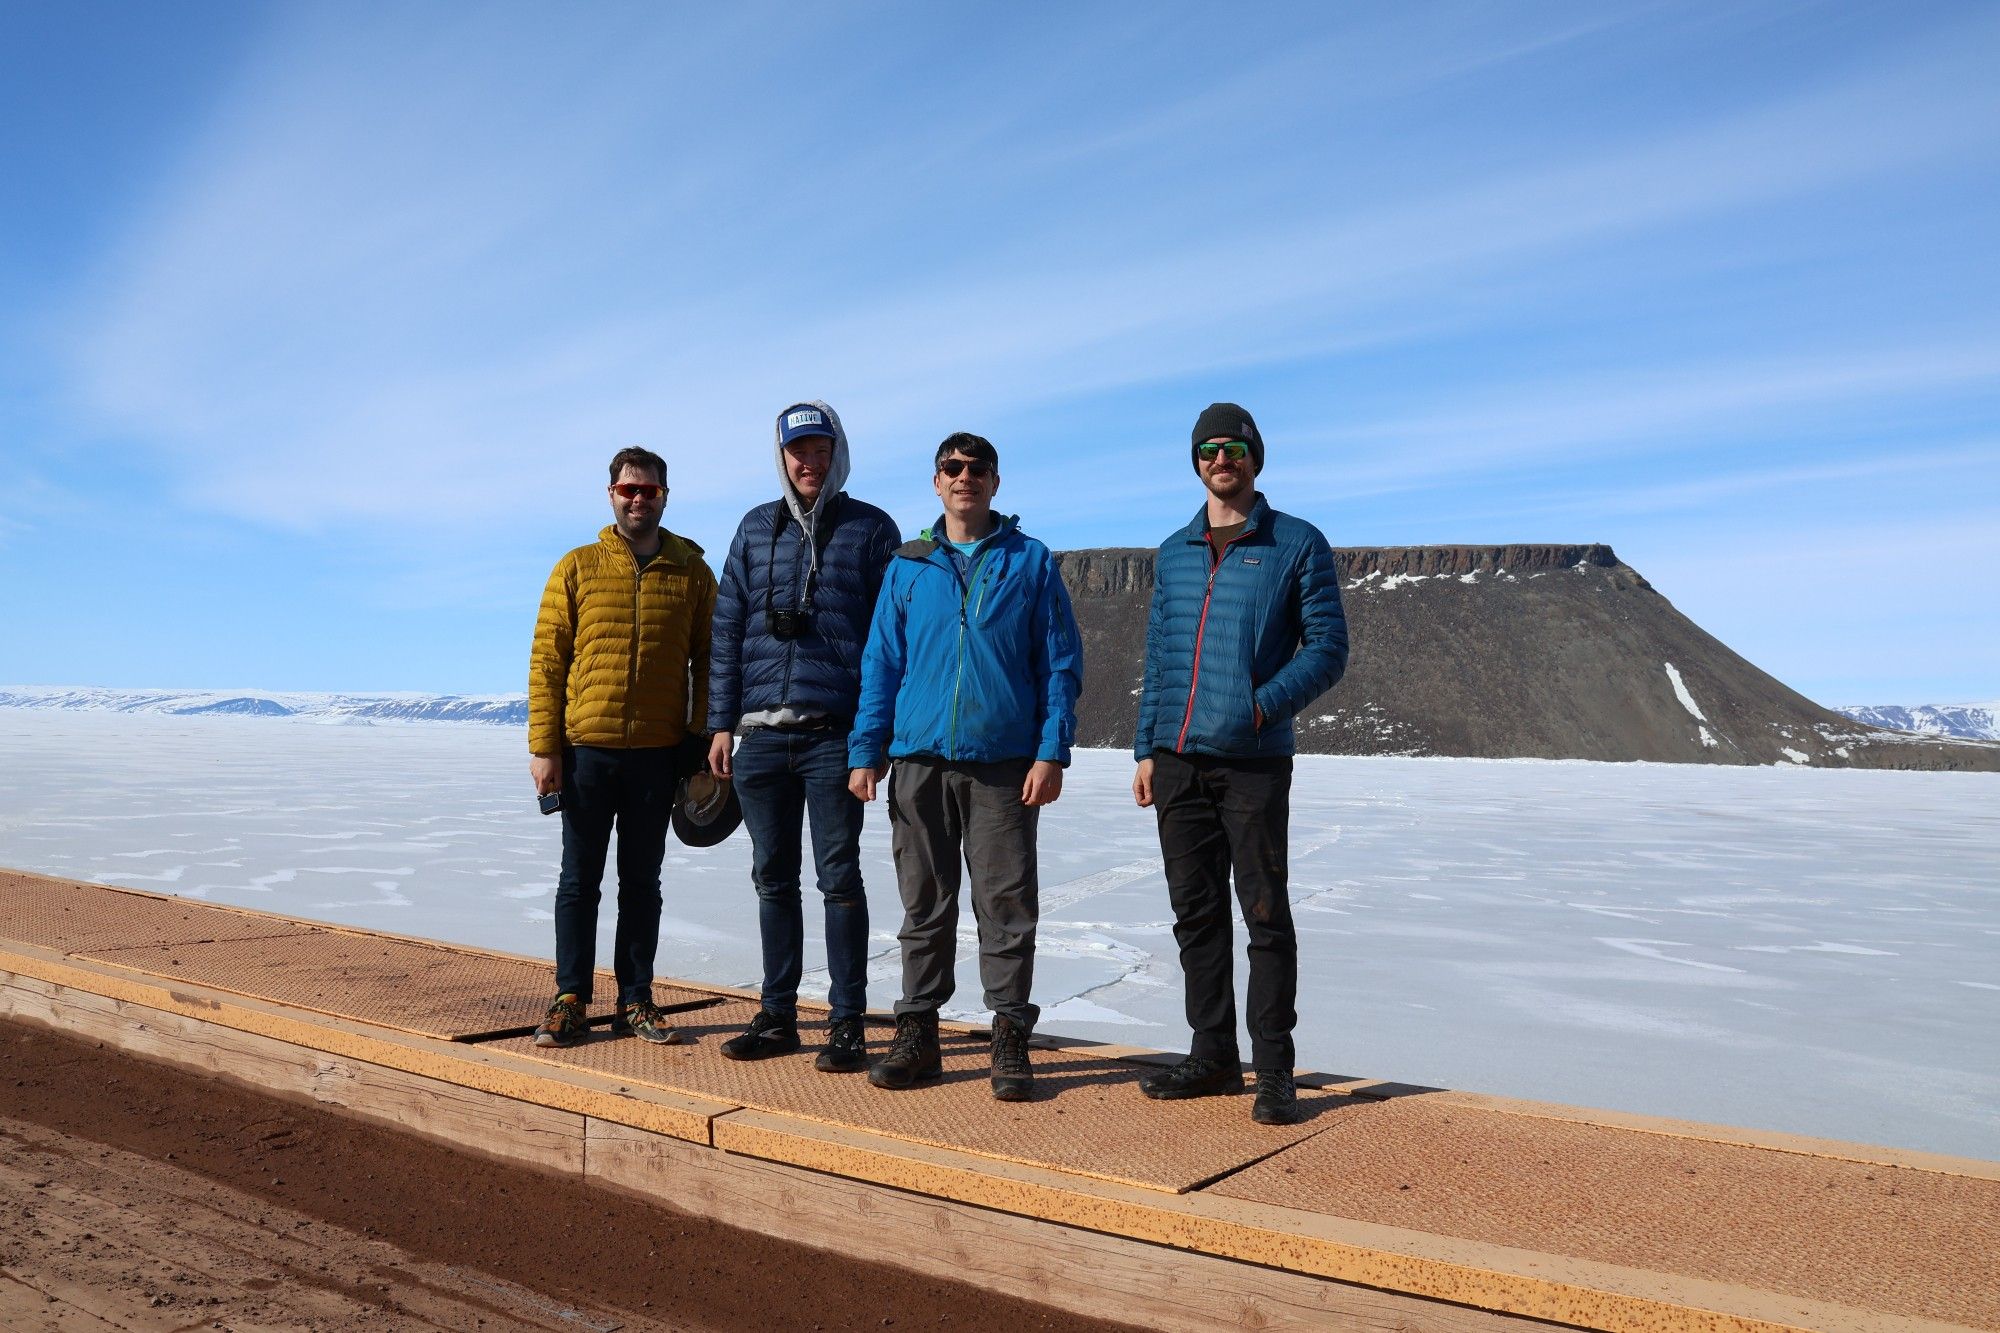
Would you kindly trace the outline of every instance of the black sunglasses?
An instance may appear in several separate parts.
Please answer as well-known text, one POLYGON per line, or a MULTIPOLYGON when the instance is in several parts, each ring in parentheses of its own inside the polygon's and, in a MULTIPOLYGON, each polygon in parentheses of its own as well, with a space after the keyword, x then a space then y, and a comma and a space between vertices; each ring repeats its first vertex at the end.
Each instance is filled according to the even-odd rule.
POLYGON ((956 478, 968 470, 974 479, 986 479, 993 471, 993 467, 990 463, 980 460, 946 459, 938 463, 938 471, 950 478, 956 478))

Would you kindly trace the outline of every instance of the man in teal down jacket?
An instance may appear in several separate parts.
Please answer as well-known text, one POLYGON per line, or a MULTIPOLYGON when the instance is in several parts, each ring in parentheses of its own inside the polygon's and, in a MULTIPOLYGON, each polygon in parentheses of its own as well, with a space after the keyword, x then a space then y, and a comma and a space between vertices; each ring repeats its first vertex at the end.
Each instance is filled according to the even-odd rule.
POLYGON ((1264 446, 1252 417, 1238 405, 1218 402, 1200 414, 1192 435, 1192 461, 1208 495, 1202 510, 1158 548, 1135 744, 1134 796, 1140 807, 1155 807, 1193 1035, 1188 1059, 1140 1081, 1145 1095, 1167 1100, 1240 1090, 1229 901, 1232 873, 1248 936, 1247 1024, 1258 1082, 1252 1118, 1267 1124, 1292 1124, 1299 1116, 1293 1075, 1298 959, 1288 892, 1287 841, 1294 747, 1293 717, 1340 679, 1350 644, 1331 549, 1316 526, 1273 509, 1253 481, 1263 464, 1264 446))
POLYGON ((901 932, 903 988, 892 1047, 869 1071, 876 1087, 903 1088, 941 1075, 937 1012, 953 993, 961 856, 970 875, 985 1004, 994 1013, 991 1090, 1000 1101, 1026 1101, 1033 1095, 1027 1042, 1040 1012, 1030 1001, 1038 909, 1037 834, 1039 807, 1058 799, 1071 750, 1082 670, 1079 636, 1059 567, 1044 544, 1019 532, 1018 519, 991 512, 1000 480, 996 450, 980 436, 958 432, 937 450, 933 484, 945 508, 937 524, 897 550, 881 587, 863 659, 860 701, 849 741, 850 789, 863 801, 873 800, 881 777, 888 772, 892 844, 905 918, 901 932))

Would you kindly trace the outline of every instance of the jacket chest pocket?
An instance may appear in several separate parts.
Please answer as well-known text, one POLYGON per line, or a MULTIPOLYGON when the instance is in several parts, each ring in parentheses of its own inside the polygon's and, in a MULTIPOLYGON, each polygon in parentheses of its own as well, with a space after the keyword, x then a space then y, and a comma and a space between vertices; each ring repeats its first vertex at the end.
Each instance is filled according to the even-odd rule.
POLYGON ((1002 621, 1016 614, 1025 600, 1022 580, 1007 578, 1001 560, 985 561, 967 586, 968 618, 978 623, 990 624, 1002 621))

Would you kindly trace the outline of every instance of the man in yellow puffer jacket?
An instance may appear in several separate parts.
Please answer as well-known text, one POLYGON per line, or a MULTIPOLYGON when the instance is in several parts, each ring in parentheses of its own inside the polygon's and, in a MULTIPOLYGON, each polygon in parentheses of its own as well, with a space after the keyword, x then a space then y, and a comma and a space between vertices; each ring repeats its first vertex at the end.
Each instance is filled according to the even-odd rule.
POLYGON ((660 873, 685 738, 705 731, 711 628, 717 584, 699 546, 660 527, 667 491, 666 462, 651 451, 628 447, 611 459, 609 493, 614 519, 594 544, 572 550, 557 563, 543 592, 531 656, 529 690, 531 772, 538 794, 560 793, 564 850, 555 905, 557 995, 536 1035, 537 1045, 566 1046, 584 1038, 592 992, 600 885, 614 823, 618 832, 618 910, 613 959, 619 994, 611 1030, 662 1043, 678 1040, 652 1002, 651 987, 661 908, 660 873))

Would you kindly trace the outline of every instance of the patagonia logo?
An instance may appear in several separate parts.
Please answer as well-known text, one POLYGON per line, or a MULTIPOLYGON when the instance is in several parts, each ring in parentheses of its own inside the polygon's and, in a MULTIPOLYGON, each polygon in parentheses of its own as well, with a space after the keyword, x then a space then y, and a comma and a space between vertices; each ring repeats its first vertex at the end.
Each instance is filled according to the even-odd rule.
POLYGON ((1246 556, 1243 560, 1243 564, 1248 565, 1259 565, 1261 562, 1260 558, 1246 556))
POLYGON ((793 412, 787 415, 785 424, 788 429, 796 429, 807 425, 822 426, 826 423, 823 415, 817 410, 806 409, 793 412))

